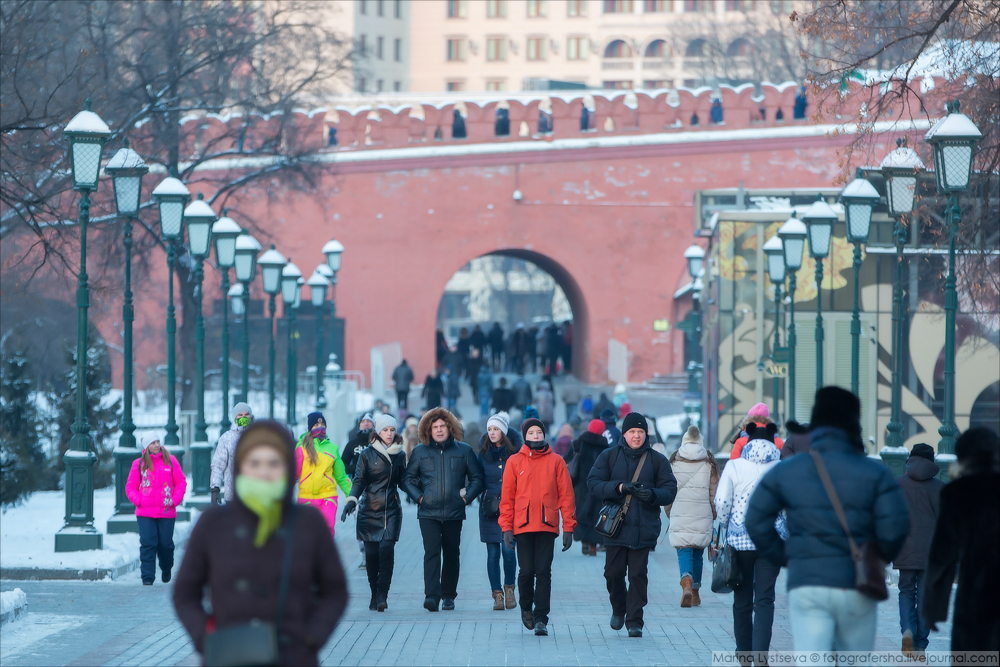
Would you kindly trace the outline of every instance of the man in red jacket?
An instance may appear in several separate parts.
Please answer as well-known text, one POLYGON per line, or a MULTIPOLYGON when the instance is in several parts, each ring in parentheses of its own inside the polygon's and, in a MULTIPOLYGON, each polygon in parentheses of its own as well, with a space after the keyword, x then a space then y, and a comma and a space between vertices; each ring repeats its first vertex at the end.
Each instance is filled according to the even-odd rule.
POLYGON ((571 547, 576 523, 574 494, 571 480, 565 461, 553 453, 545 440, 543 425, 539 419, 529 418, 522 423, 522 432, 525 442, 520 451, 509 457, 503 476, 499 523, 506 545, 513 550, 516 535, 517 560, 520 567, 518 582, 522 622, 538 636, 546 636, 551 589, 551 568, 554 552, 554 539, 559 533, 559 516, 561 512, 563 527, 563 552, 571 547))

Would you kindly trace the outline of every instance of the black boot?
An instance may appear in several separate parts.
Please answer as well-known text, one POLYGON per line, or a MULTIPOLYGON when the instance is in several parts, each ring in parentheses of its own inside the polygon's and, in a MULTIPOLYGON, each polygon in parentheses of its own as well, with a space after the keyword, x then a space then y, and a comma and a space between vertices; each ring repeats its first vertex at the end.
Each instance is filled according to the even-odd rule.
POLYGON ((373 584, 371 587, 371 596, 369 608, 372 612, 377 610, 377 593, 376 588, 373 584))

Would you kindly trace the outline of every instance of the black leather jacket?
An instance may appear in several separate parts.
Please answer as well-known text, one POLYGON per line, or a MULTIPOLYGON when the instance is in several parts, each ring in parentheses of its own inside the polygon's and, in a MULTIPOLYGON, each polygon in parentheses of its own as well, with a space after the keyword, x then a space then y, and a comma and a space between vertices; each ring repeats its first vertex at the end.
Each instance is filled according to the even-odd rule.
POLYGON ((478 458, 468 444, 450 438, 442 444, 431 441, 430 445, 419 445, 412 451, 402 482, 404 491, 416 501, 423 498, 418 511, 418 518, 442 521, 466 519, 465 507, 481 493, 484 485, 484 472, 478 458), (465 488, 464 499, 459 492, 465 488))
POLYGON ((356 454, 357 463, 350 495, 356 499, 360 498, 357 521, 357 539, 364 541, 398 541, 401 529, 402 509, 398 488, 405 470, 405 454, 397 444, 387 450, 383 446, 382 451, 371 445, 356 454))

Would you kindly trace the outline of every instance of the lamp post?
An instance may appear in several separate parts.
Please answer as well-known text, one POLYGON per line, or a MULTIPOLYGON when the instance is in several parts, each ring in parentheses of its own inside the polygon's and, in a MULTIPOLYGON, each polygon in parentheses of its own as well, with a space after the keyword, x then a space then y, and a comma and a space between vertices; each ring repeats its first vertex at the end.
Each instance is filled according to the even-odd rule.
MULTIPOLYGON (((778 363, 777 352, 780 346, 780 308, 782 287, 786 274, 783 252, 783 244, 780 238, 775 234, 763 245, 762 249, 767 259, 768 276, 775 290, 774 297, 775 314, 774 327, 774 335, 772 349, 772 359, 778 363)), ((780 378, 778 374, 774 374, 772 389, 774 400, 773 413, 775 417, 775 421, 779 423, 780 378)))
POLYGON ((906 146, 905 140, 898 139, 896 148, 885 157, 880 166, 886 185, 886 199, 890 215, 894 218, 894 238, 896 249, 896 267, 893 289, 891 359, 891 399, 890 420, 887 426, 886 446, 896 448, 903 447, 901 412, 902 327, 903 313, 903 247, 906 235, 902 217, 912 213, 915 200, 917 175, 924 167, 918 155, 906 146))
POLYGON ((796 273, 801 267, 807 230, 803 222, 795 218, 793 213, 792 217, 782 224, 777 233, 782 243, 784 261, 786 272, 789 277, 789 289, 788 293, 790 298, 788 335, 789 359, 788 375, 789 380, 786 404, 789 419, 796 419, 795 402, 795 375, 796 371, 795 362, 796 333, 795 316, 796 273))
POLYGON ((211 230, 218 217, 205 201, 200 191, 196 200, 187 206, 184 212, 184 221, 187 227, 189 250, 195 260, 196 300, 196 388, 197 412, 194 435, 190 446, 192 459, 192 493, 186 504, 200 508, 210 505, 210 464, 212 448, 208 441, 205 411, 205 395, 204 378, 205 374, 204 353, 205 332, 203 314, 203 264, 211 249, 211 230))
POLYGON ((818 390, 824 383, 823 361, 824 329, 822 314, 822 299, 823 260, 829 255, 833 224, 837 221, 838 216, 819 194, 817 200, 805 212, 802 217, 802 221, 806 224, 809 243, 810 256, 815 260, 815 276, 817 292, 816 301, 817 311, 815 337, 816 353, 816 384, 818 390))
POLYGON ((873 207, 879 203, 880 199, 877 191, 870 182, 862 178, 856 178, 841 191, 840 200, 844 208, 847 238, 854 246, 853 260, 854 284, 851 330, 852 343, 851 390, 856 396, 860 396, 859 366, 860 362, 860 324, 859 301, 860 268, 862 260, 861 243, 867 243, 873 207))
POLYGON ((140 205, 142 178, 149 170, 140 155, 130 148, 127 136, 121 147, 107 164, 104 171, 113 178, 117 216, 123 217, 124 275, 124 289, 122 313, 123 330, 123 409, 119 445, 114 449, 116 495, 115 514, 108 520, 107 529, 108 534, 139 531, 134 515, 135 506, 128 500, 125 491, 126 481, 133 461, 140 455, 134 436, 135 425, 132 420, 133 366, 132 326, 134 315, 131 286, 131 258, 133 218, 137 217, 140 205))
POLYGON ((229 399, 230 379, 229 381, 230 349, 228 317, 229 309, 228 298, 230 289, 229 276, 229 270, 235 265, 235 248, 236 240, 241 231, 239 225, 227 215, 227 210, 223 209, 222 216, 212 227, 212 234, 215 247, 217 264, 222 273, 223 315, 221 338, 222 353, 221 358, 222 404, 220 424, 220 435, 230 429, 230 422, 228 417, 230 408, 229 399))
POLYGON ((331 346, 330 353, 333 354, 337 350, 336 339, 337 334, 336 319, 336 305, 335 292, 337 281, 337 275, 340 270, 344 246, 337 239, 332 239, 323 246, 322 251, 326 259, 326 267, 330 272, 329 277, 331 284, 331 296, 330 300, 331 320, 331 346))
POLYGON ((322 331, 323 308, 326 298, 326 294, 329 283, 328 279, 317 269, 306 283, 310 288, 311 302, 315 312, 316 324, 316 405, 317 409, 324 409, 326 405, 324 378, 324 363, 322 331))
POLYGON ((242 401, 249 403, 249 311, 250 283, 255 279, 257 254, 262 249, 258 241, 244 228, 235 243, 235 266, 236 278, 242 285, 243 336, 242 353, 242 401))
POLYGON ((89 221, 90 193, 97 190, 103 147, 110 134, 109 128, 97 114, 90 111, 90 101, 88 97, 84 110, 78 113, 63 130, 70 143, 70 158, 74 191, 79 191, 80 259, 76 299, 78 312, 76 362, 76 413, 70 447, 64 456, 66 471, 65 491, 66 497, 64 526, 55 536, 55 552, 63 552, 103 548, 103 535, 94 527, 93 504, 95 454, 91 447, 87 414, 87 348, 89 293, 88 276, 86 270, 86 234, 89 221))
POLYGON ((688 273, 692 280, 692 309, 689 315, 688 329, 687 334, 689 338, 691 352, 687 367, 688 375, 688 387, 684 397, 684 409, 690 423, 701 424, 701 393, 699 387, 699 379, 702 366, 700 354, 701 310, 701 291, 703 287, 700 277, 703 271, 704 259, 704 251, 700 246, 693 244, 686 249, 683 255, 687 263, 688 273))
POLYGON ((269 418, 274 420, 274 403, 275 399, 274 376, 275 371, 274 320, 276 301, 276 296, 281 290, 282 272, 286 264, 284 256, 276 250, 272 243, 270 249, 263 253, 258 260, 258 264, 261 268, 263 287, 269 298, 269 336, 268 359, 268 378, 269 418))
POLYGON ((944 410, 938 446, 938 454, 953 454, 955 441, 958 431, 954 421, 954 390, 955 337, 957 301, 955 267, 955 238, 961 215, 958 193, 968 190, 971 178, 971 171, 974 147, 982 138, 982 133, 968 117, 960 113, 959 101, 954 101, 948 107, 949 115, 935 124, 925 136, 925 141, 932 144, 938 192, 949 195, 948 210, 949 251, 945 295, 945 354, 944 377, 944 410))
POLYGON ((288 337, 286 355, 286 422, 291 429, 295 424, 294 398, 297 388, 297 371, 294 352, 295 322, 296 307, 299 296, 299 287, 298 282, 301 278, 301 272, 289 257, 281 272, 281 291, 284 311, 288 322, 288 337))

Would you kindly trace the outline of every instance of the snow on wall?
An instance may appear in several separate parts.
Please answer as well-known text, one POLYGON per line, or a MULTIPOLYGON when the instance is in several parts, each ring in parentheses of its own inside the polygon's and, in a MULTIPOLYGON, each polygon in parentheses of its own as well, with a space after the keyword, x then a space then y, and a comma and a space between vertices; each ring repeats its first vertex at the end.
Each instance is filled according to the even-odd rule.
POLYGON ((13 590, 0 593, 0 626, 6 625, 22 618, 27 614, 27 596, 19 587, 13 590))

